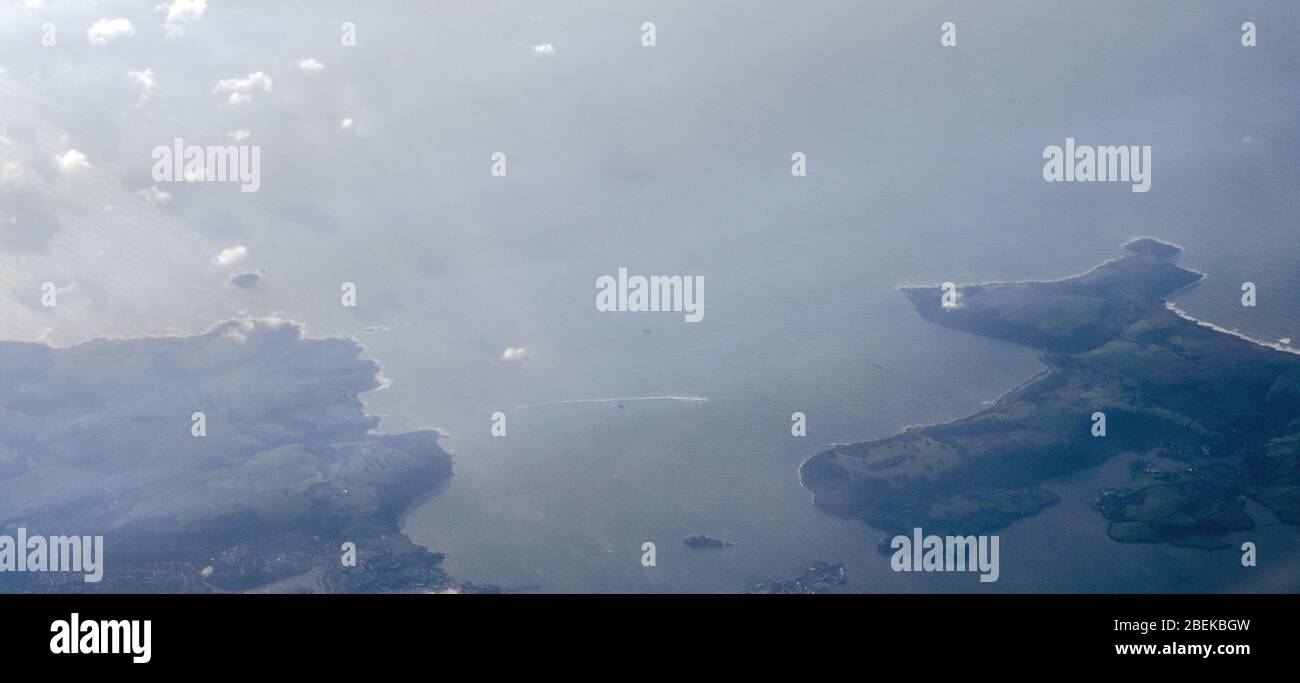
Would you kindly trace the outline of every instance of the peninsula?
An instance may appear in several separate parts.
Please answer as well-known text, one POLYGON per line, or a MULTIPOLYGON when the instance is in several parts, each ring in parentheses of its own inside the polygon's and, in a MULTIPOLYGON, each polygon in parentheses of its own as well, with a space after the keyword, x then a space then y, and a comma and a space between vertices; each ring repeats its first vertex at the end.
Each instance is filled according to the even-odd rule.
POLYGON ((1045 482, 1128 451, 1187 463, 1168 473, 1146 466, 1135 467, 1133 482, 1121 490, 1101 492, 1097 504, 1115 541, 1164 542, 1197 547, 1222 547, 1225 533, 1254 525, 1245 511, 1244 497, 1254 499, 1291 524, 1300 523, 1300 355, 1255 343, 1185 318, 1166 304, 1166 297, 1202 277, 1175 264, 1182 249, 1151 238, 1125 244, 1126 253, 1085 273, 1061 280, 973 285, 958 288, 956 306, 943 306, 938 286, 902 289, 923 319, 951 328, 1041 349, 1045 369, 979 413, 947 423, 911 428, 884 439, 834 447, 811 456, 800 468, 802 482, 821 508, 859 518, 892 534, 916 527, 966 534, 998 529, 1058 502, 1045 482), (1105 436, 1093 435, 1094 413, 1105 414, 1105 436))

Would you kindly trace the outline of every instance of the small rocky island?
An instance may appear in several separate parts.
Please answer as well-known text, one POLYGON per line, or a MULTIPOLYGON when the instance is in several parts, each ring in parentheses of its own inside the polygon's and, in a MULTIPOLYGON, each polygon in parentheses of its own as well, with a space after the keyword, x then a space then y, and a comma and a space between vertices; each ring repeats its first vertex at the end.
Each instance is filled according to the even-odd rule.
POLYGON ((1150 238, 1127 243, 1126 254, 1079 275, 1058 281, 985 284, 959 287, 956 307, 942 307, 939 287, 902 289, 922 317, 943 326, 1041 349, 1046 369, 977 414, 947 423, 911 428, 884 439, 834 447, 804 461, 800 478, 819 507, 863 520, 892 534, 917 527, 938 533, 975 533, 998 529, 1056 503, 1057 496, 1042 486, 1046 480, 1096 465, 1124 451, 1187 462, 1179 473, 1137 468, 1125 489, 1102 493, 1097 504, 1115 541, 1164 542, 1197 547, 1219 547, 1226 532, 1253 527, 1241 498, 1253 498, 1290 524, 1300 523, 1300 355, 1269 347, 1190 321, 1166 305, 1167 295, 1200 279, 1200 274, 1176 266, 1180 248, 1150 238), (1092 436, 1092 414, 1105 413, 1106 436, 1092 436))
POLYGON ((695 549, 715 549, 732 546, 735 543, 721 539, 716 538, 703 534, 692 534, 684 537, 684 543, 689 547, 695 549))

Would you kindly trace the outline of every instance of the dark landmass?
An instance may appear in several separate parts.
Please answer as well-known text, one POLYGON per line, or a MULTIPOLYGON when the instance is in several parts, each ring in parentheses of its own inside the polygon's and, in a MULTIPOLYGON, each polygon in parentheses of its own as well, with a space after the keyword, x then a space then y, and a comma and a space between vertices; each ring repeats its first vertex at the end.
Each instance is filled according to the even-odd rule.
POLYGON ((817 594, 833 592, 836 588, 846 583, 845 568, 842 563, 833 563, 822 561, 815 561, 801 576, 790 579, 765 581, 754 585, 746 592, 765 594, 817 594))
POLYGON ((1145 238, 1126 245, 1127 254, 1080 275, 1059 281, 985 284, 959 288, 958 307, 942 308, 939 288, 904 288, 921 317, 944 326, 1042 349, 1047 369, 973 416, 942 424, 911 428, 885 439, 835 447, 810 457, 801 467, 801 478, 819 506, 896 533, 919 526, 937 533, 968 533, 998 529, 1055 503, 1058 497, 1040 486, 1045 480, 1096 465, 1123 451, 1187 461, 1190 470, 1180 473, 1136 472, 1129 488, 1103 494, 1097 506, 1111 523, 1110 536, 1121 541, 1170 542, 1201 547, 1217 546, 1223 533, 1252 526, 1239 497, 1252 497, 1290 523, 1300 523, 1300 357, 1195 324, 1165 307, 1165 297, 1201 277, 1173 264, 1181 249, 1145 238), (1105 413, 1107 436, 1092 437, 1092 413, 1105 413))
POLYGON ((687 546, 696 549, 715 549, 735 545, 731 542, 716 538, 703 534, 693 534, 685 537, 684 541, 687 546))
POLYGON ((295 325, 263 321, 230 321, 200 336, 92 341, 65 349, 17 342, 0 342, 0 531, 26 527, 31 534, 104 535, 104 577, 100 583, 84 583, 80 574, 0 573, 0 591, 206 592, 241 591, 439 591, 459 589, 440 568, 441 556, 412 543, 399 532, 396 519, 412 500, 452 475, 451 459, 432 430, 390 435, 372 434, 379 418, 366 415, 357 395, 378 386, 376 363, 359 358, 360 347, 344 339, 304 339, 295 325), (193 412, 206 414, 206 436, 191 435, 193 412), (356 544, 356 566, 343 566, 344 542, 356 544))

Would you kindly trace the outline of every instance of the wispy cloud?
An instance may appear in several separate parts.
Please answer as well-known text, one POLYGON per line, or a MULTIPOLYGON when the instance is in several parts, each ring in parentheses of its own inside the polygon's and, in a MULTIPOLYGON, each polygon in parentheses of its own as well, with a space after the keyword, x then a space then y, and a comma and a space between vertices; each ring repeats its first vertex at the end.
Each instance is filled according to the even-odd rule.
POLYGON ((151 68, 147 68, 142 71, 130 71, 127 75, 129 79, 141 86, 142 90, 139 102, 145 101, 156 88, 158 84, 153 75, 151 68))
POLYGON ((157 206, 168 203, 172 200, 172 195, 164 190, 155 185, 140 191, 138 194, 142 197, 146 204, 153 206, 157 206))
POLYGON ((142 86, 145 92, 151 91, 158 85, 153 76, 152 68, 147 68, 142 71, 132 71, 128 72, 128 77, 142 86))
POLYGON ((169 4, 159 5, 157 9, 166 11, 165 28, 166 35, 170 38, 174 38, 184 34, 188 26, 198 22, 202 17, 207 7, 207 0, 174 0, 169 4))

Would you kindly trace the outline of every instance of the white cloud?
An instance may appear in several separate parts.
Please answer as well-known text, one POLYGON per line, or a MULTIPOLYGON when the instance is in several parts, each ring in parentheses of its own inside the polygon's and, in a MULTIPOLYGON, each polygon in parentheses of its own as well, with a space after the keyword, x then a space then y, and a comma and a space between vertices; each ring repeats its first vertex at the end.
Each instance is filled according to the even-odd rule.
POLYGON ((165 22, 166 35, 170 38, 178 37, 184 33, 188 25, 196 23, 201 19, 206 9, 206 0, 173 0, 169 5, 158 5, 158 10, 166 9, 167 14, 165 22))
POLYGON ((339 126, 341 130, 348 130, 354 127, 354 122, 352 118, 345 118, 340 121, 339 126))
POLYGON ((221 266, 230 266, 243 260, 248 254, 248 249, 242 245, 238 245, 223 250, 212 259, 212 263, 221 266))
POLYGON ((127 73, 128 78, 134 81, 143 88, 138 104, 144 102, 157 86, 157 82, 154 78, 150 67, 142 71, 131 71, 127 73))
POLYGON ((149 206, 156 206, 168 203, 172 200, 172 195, 155 185, 138 193, 149 206))
POLYGON ((246 77, 242 79, 233 78, 220 80, 213 88, 213 92, 250 92, 260 90, 268 92, 272 90, 273 85, 272 80, 264 73, 260 71, 251 73, 246 77))
POLYGON ((538 54, 550 55, 554 53, 554 45, 549 43, 535 45, 532 47, 533 51, 538 54))
POLYGON ((92 167, 83 153, 75 149, 71 149, 55 159, 59 169, 65 173, 72 173, 92 167))
POLYGON ((307 58, 298 62, 298 68, 302 71, 309 74, 313 74, 321 72, 325 68, 324 64, 314 58, 307 58))
POLYGON ((251 133, 245 129, 240 129, 238 130, 232 131, 227 134, 230 139, 235 142, 240 142, 250 137, 251 133))
POLYGON ((526 347, 507 347, 502 354, 500 359, 504 361, 516 361, 524 359, 532 355, 526 347))
POLYGON ((256 91, 271 92, 273 88, 273 81, 264 73, 260 71, 249 74, 246 78, 221 79, 212 89, 212 93, 229 92, 228 103, 232 105, 246 104, 252 100, 251 93, 256 91))
POLYGON ((95 22, 87 31, 87 36, 90 43, 94 45, 104 45, 113 40, 126 36, 134 36, 135 30, 130 21, 124 18, 118 18, 110 19, 104 18, 95 22))

